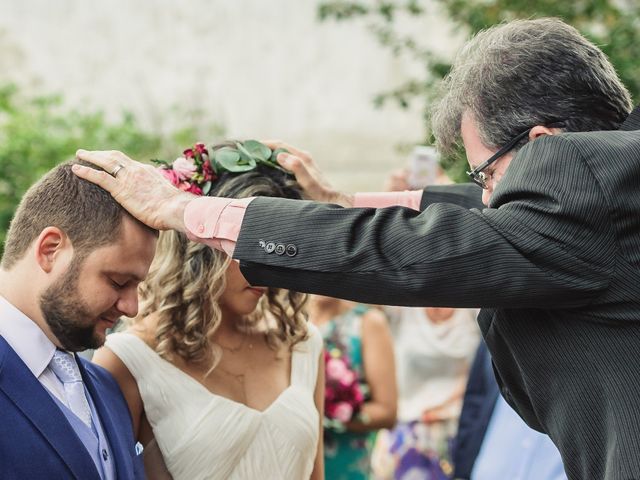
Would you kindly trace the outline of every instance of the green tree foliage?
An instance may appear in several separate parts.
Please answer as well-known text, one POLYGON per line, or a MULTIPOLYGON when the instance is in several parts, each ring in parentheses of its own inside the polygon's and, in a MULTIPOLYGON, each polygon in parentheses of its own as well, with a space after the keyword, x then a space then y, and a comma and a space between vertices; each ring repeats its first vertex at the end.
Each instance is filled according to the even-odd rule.
POLYGON ((118 149, 126 152, 136 158, 149 158, 157 154, 161 144, 159 136, 143 132, 137 125, 133 115, 125 113, 118 122, 108 122, 101 113, 87 114, 64 109, 60 96, 49 96, 34 98, 23 98, 15 85, 0 87, 0 255, 10 220, 23 193, 43 174, 57 164, 72 157, 78 148, 95 149, 118 149))
MULTIPOLYGON (((406 55, 424 64, 424 75, 420 78, 410 78, 390 91, 380 93, 373 101, 379 107, 390 101, 405 109, 414 101, 423 101, 425 132, 421 143, 428 143, 432 141, 428 126, 428 106, 434 100, 439 82, 449 70, 451 59, 440 57, 427 48, 420 45, 419 39, 402 34, 402 26, 411 21, 418 22, 427 15, 447 15, 452 22, 454 30, 461 31, 471 36, 481 30, 501 22, 518 19, 556 16, 574 26, 603 50, 609 57, 636 101, 640 96, 640 63, 638 59, 640 40, 640 1, 632 0, 436 0, 429 2, 418 0, 365 0, 357 1, 335 0, 324 0, 319 3, 318 14, 321 20, 363 20, 383 45, 391 49, 395 55, 406 55)), ((465 159, 460 155, 455 157, 442 159, 443 165, 453 179, 464 181, 465 159)))

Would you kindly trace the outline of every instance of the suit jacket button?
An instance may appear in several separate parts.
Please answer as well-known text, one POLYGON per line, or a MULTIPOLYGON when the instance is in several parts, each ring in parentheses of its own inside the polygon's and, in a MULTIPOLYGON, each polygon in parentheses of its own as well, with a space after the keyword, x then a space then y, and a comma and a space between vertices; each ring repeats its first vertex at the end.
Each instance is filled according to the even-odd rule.
POLYGON ((293 244, 288 244, 286 247, 286 252, 287 256, 294 257, 297 253, 297 247, 293 244))
POLYGON ((275 253, 278 255, 283 255, 285 252, 285 245, 283 244, 277 244, 275 249, 275 253))
POLYGON ((265 246, 264 248, 266 253, 270 254, 273 253, 276 248, 276 246, 274 242, 268 242, 265 246))
POLYGON ((259 240, 259 242, 258 243, 260 248, 264 249, 266 244, 267 243, 263 240, 259 240))

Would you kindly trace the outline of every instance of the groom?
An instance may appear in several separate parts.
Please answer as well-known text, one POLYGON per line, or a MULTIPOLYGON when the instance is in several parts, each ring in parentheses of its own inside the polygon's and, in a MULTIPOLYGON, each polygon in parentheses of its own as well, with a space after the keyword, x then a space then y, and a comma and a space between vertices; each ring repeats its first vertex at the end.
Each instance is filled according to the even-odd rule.
POLYGON ((145 478, 141 458, 137 455, 128 408, 116 382, 105 370, 78 357, 74 352, 103 345, 106 329, 112 327, 121 315, 135 316, 137 312, 137 285, 146 275, 154 254, 157 234, 132 218, 102 189, 79 179, 71 173, 71 163, 65 163, 49 172, 25 194, 10 226, 0 269, 0 479, 77 479, 88 480, 145 478))

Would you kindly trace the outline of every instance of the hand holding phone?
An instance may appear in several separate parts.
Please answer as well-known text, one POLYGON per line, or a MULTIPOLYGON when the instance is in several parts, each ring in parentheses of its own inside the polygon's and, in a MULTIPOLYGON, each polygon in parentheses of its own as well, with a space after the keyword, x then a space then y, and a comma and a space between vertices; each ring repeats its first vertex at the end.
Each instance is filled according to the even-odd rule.
POLYGON ((421 189, 428 185, 436 184, 439 172, 439 156, 434 146, 430 146, 419 145, 414 147, 410 155, 409 160, 408 176, 407 180, 411 189, 421 189))

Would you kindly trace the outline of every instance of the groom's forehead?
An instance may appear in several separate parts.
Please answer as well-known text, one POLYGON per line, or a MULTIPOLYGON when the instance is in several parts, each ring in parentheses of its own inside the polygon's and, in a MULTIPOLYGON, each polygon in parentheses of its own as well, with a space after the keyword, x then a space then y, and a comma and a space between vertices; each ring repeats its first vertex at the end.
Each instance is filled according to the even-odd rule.
POLYGON ((141 281, 146 275, 155 254, 157 239, 153 231, 126 216, 123 219, 121 231, 114 241, 100 247, 93 251, 88 258, 90 266, 97 267, 104 271, 126 275, 141 281))

